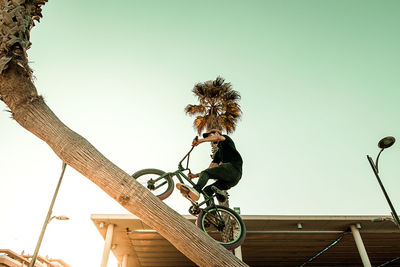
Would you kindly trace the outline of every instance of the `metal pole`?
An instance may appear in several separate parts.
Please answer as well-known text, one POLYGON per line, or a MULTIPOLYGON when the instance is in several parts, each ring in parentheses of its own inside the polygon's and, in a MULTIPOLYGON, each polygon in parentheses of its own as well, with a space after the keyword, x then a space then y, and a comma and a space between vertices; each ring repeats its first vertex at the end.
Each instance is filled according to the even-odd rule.
POLYGON ((63 162, 62 167, 62 172, 60 178, 53 196, 53 198, 48 211, 47 216, 44 222, 41 233, 36 246, 34 253, 30 262, 29 267, 33 267, 37 258, 38 254, 45 231, 47 226, 51 219, 52 209, 54 205, 56 197, 58 193, 63 176, 65 171, 66 165, 67 164, 63 162))
POLYGON ((234 249, 234 254, 238 259, 243 260, 242 257, 242 253, 241 246, 238 247, 234 249))
POLYGON ((128 256, 126 253, 123 257, 122 262, 122 266, 120 267, 127 267, 128 265, 128 256))
POLYGON ((107 232, 106 233, 104 246, 102 258, 101 263, 101 267, 107 267, 109 255, 110 253, 112 243, 114 228, 114 224, 109 224, 107 228, 107 232))
MULTIPOLYGON (((241 246, 238 247, 234 249, 234 254, 236 257, 242 261, 243 260, 242 255, 242 251, 241 246)), ((234 211, 238 213, 240 216, 240 207, 234 207, 234 211)))
POLYGON ((384 187, 378 174, 377 169, 372 159, 368 154, 367 157, 367 158, 376 177, 381 188, 388 203, 391 209, 392 215, 395 221, 395 223, 400 229, 400 221, 398 216, 396 212, 384 187))
POLYGON ((358 229, 357 229, 355 225, 351 225, 350 227, 353 234, 354 240, 355 238, 356 245, 358 249, 361 259, 363 263, 364 267, 371 267, 371 264, 366 250, 364 245, 360 234, 358 229))

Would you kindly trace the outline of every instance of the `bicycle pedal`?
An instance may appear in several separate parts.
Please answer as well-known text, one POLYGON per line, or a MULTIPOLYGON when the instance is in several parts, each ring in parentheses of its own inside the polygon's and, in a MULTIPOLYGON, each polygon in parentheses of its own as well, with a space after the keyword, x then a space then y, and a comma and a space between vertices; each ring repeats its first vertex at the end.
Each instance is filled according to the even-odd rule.
POLYGON ((184 197, 190 201, 193 205, 198 205, 198 203, 192 199, 189 195, 190 194, 186 194, 182 193, 183 197, 184 197))
POLYGON ((183 195, 188 195, 190 191, 188 188, 182 187, 181 186, 180 191, 183 195))
POLYGON ((190 200, 190 196, 189 196, 188 192, 181 191, 181 193, 183 196, 184 197, 190 200))

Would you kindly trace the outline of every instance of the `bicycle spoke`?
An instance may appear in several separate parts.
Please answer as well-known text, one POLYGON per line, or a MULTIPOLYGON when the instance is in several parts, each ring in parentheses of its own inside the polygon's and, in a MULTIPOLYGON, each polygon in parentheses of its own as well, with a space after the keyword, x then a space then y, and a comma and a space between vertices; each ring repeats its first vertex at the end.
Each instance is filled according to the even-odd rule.
POLYGON ((204 227, 207 233, 219 242, 228 243, 237 239, 240 232, 240 227, 233 216, 227 212, 221 211, 217 211, 213 210, 213 211, 208 212, 204 220, 204 227))
POLYGON ((168 181, 163 178, 159 179, 161 178, 157 175, 153 174, 146 174, 141 176, 136 179, 139 183, 151 191, 156 195, 159 195, 166 191, 168 187, 168 181))
POLYGON ((240 216, 232 210, 226 207, 218 205, 214 205, 207 208, 201 212, 195 224, 199 227, 211 237, 226 248, 230 250, 234 249, 242 244, 245 238, 246 234, 246 229, 244 224, 240 216))

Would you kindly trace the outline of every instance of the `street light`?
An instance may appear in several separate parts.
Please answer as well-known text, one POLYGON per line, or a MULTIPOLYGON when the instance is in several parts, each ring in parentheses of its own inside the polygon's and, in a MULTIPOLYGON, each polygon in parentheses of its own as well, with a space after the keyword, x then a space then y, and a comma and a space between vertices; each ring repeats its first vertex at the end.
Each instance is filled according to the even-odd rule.
POLYGON ((400 228, 400 221, 398 216, 394 208, 386 191, 384 187, 378 174, 379 173, 378 166, 378 161, 381 154, 383 150, 392 146, 395 142, 395 138, 391 136, 389 136, 384 138, 379 141, 378 146, 381 149, 376 159, 375 163, 369 155, 367 155, 367 158, 376 177, 381 188, 390 207, 392 216, 396 225, 400 228))
POLYGON ((69 220, 69 217, 65 216, 52 216, 49 221, 49 223, 48 221, 49 224, 52 219, 61 220, 69 220))
POLYGON ((36 261, 41 243, 47 226, 51 221, 52 219, 63 220, 68 220, 69 218, 65 216, 55 216, 51 217, 52 213, 52 209, 54 205, 56 197, 58 193, 61 182, 65 171, 66 165, 67 164, 63 162, 62 166, 62 170, 60 178, 53 196, 52 202, 51 203, 45 220, 43 225, 42 230, 37 243, 34 253, 30 262, 29 267, 33 267, 36 261))

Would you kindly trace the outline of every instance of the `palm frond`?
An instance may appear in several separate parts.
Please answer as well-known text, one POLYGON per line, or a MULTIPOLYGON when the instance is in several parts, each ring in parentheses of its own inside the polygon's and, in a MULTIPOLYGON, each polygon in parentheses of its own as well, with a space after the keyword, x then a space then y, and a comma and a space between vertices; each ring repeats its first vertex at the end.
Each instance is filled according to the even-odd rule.
POLYGON ((226 88, 224 89, 228 91, 231 90, 232 90, 232 85, 229 81, 228 83, 224 83, 222 87, 226 88))
POLYGON ((221 110, 223 110, 225 114, 227 114, 231 115, 235 118, 240 117, 242 113, 240 106, 236 103, 231 101, 221 106, 221 110))
POLYGON ((201 116, 199 116, 195 119, 193 127, 194 125, 194 127, 197 131, 199 135, 200 135, 202 131, 206 128, 207 122, 207 117, 201 116))
POLYGON ((213 86, 216 87, 221 87, 224 83, 225 79, 220 76, 219 75, 216 79, 216 80, 213 81, 213 86))
POLYGON ((235 107, 234 107, 232 108, 231 108, 227 110, 226 109, 226 114, 230 116, 233 116, 231 117, 235 119, 239 117, 240 117, 241 113, 241 110, 239 108, 235 107))
POLYGON ((192 90, 193 93, 200 99, 200 98, 204 98, 205 94, 204 93, 204 87, 203 89, 204 84, 202 83, 197 83, 192 90))
POLYGON ((190 104, 186 106, 185 109, 186 114, 193 116, 194 115, 200 114, 204 114, 206 111, 206 107, 202 105, 192 105, 190 104))
POLYGON ((239 101, 241 98, 240 94, 236 91, 234 90, 230 90, 226 92, 223 97, 224 101, 239 101))
POLYGON ((228 117, 230 116, 222 115, 219 118, 219 124, 220 124, 222 128, 224 128, 227 133, 227 134, 231 133, 235 130, 236 126, 236 124, 235 120, 232 120, 228 117))

